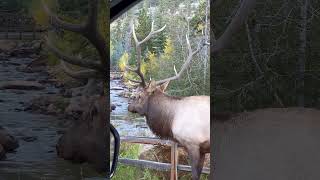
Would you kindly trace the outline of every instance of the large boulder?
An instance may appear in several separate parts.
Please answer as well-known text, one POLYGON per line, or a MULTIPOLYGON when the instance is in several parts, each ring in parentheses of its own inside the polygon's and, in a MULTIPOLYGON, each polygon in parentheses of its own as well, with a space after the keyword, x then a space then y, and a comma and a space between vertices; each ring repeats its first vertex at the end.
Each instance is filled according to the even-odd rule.
POLYGON ((6 152, 10 152, 15 150, 15 149, 19 147, 18 140, 11 135, 9 133, 7 130, 0 126, 0 160, 4 158, 5 158, 5 156, 6 152))
POLYGON ((92 100, 92 102, 87 105, 87 110, 83 114, 80 120, 76 122, 76 124, 68 130, 66 132, 58 141, 56 146, 57 154, 61 158, 75 162, 87 162, 93 165, 97 171, 104 172, 106 171, 107 162, 106 141, 107 143, 106 135, 107 109, 107 102, 105 97, 99 97, 92 100))

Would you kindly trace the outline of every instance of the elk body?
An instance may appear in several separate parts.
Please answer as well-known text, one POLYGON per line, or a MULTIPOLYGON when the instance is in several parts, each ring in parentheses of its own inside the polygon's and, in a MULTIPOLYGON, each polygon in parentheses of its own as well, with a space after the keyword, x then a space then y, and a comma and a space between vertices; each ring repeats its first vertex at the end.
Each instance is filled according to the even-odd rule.
POLYGON ((128 107, 128 110, 146 117, 146 121, 152 132, 161 138, 174 140, 187 149, 190 158, 192 162, 192 175, 193 179, 199 179, 204 162, 205 154, 210 152, 210 96, 201 96, 179 97, 169 96, 164 93, 167 83, 157 88, 153 80, 138 96, 128 107))
POLYGON ((269 109, 262 109, 251 112, 241 113, 231 116, 229 120, 219 121, 214 120, 213 132, 214 136, 213 163, 214 161, 213 179, 222 180, 247 180, 251 179, 268 180, 296 180, 300 179, 307 180, 320 179, 320 173, 319 169, 320 159, 320 111, 315 109, 301 108, 271 108, 269 109))
POLYGON ((192 49, 188 39, 188 35, 185 35, 189 53, 179 73, 176 72, 176 75, 159 81, 151 81, 147 86, 145 81, 144 76, 141 70, 141 45, 148 40, 154 35, 165 29, 165 26, 158 30, 154 30, 154 24, 152 21, 151 32, 142 40, 139 42, 135 33, 134 24, 132 30, 135 42, 137 55, 136 58, 136 66, 135 68, 127 66, 126 70, 136 73, 141 80, 130 80, 140 84, 143 88, 135 100, 128 106, 128 110, 146 117, 147 123, 153 133, 161 138, 169 139, 177 142, 186 148, 192 163, 192 180, 199 180, 205 157, 205 153, 209 153, 210 149, 210 100, 209 96, 176 97, 165 94, 165 91, 170 81, 179 79, 184 71, 190 66, 193 56, 199 52, 204 45, 209 43, 202 43, 198 44, 198 48, 194 51, 192 49))

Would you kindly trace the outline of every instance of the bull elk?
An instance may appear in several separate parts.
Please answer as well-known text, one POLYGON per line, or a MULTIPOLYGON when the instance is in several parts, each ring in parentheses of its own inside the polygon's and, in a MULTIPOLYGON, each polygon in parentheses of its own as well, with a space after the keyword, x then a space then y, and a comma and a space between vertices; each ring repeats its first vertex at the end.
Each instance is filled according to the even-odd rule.
POLYGON ((136 62, 137 62, 136 68, 128 67, 126 69, 135 73, 139 76, 141 81, 133 80, 134 82, 138 82, 142 87, 137 97, 132 100, 128 107, 128 111, 139 114, 146 117, 146 121, 152 132, 160 138, 169 139, 179 143, 182 146, 186 148, 192 163, 192 180, 199 180, 205 158, 205 154, 210 152, 210 100, 209 96, 200 96, 178 97, 170 96, 165 93, 165 91, 170 81, 179 79, 184 71, 188 68, 192 61, 192 57, 200 51, 200 50, 206 43, 199 44, 197 50, 193 51, 190 44, 187 35, 186 38, 189 52, 188 56, 179 73, 174 76, 158 81, 153 81, 146 83, 145 79, 140 67, 141 61, 141 44, 147 41, 154 35, 165 29, 165 26, 158 30, 154 30, 154 26, 152 21, 151 31, 142 41, 138 41, 133 24, 133 37, 135 41, 137 56, 136 62))

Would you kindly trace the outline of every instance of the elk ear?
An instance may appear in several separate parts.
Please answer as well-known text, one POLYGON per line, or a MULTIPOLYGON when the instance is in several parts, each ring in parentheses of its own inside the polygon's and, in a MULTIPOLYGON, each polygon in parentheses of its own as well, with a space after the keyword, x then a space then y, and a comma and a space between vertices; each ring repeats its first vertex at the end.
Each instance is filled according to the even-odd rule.
POLYGON ((165 91, 167 88, 170 82, 171 81, 168 81, 160 85, 160 87, 159 87, 162 92, 166 92, 165 91))
POLYGON ((148 88, 146 88, 148 93, 149 93, 153 92, 156 88, 156 82, 153 80, 152 80, 147 87, 148 88))

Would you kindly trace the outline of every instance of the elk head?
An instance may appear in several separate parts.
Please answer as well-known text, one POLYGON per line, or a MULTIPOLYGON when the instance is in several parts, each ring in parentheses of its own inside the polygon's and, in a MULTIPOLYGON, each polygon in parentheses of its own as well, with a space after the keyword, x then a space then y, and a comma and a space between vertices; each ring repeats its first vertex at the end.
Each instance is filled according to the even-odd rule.
POLYGON ((166 81, 168 82, 162 84, 159 86, 157 86, 155 81, 151 81, 147 86, 138 92, 136 96, 133 97, 131 102, 128 107, 128 111, 142 115, 146 115, 148 108, 148 106, 149 98, 155 96, 163 95, 170 81, 166 81))

